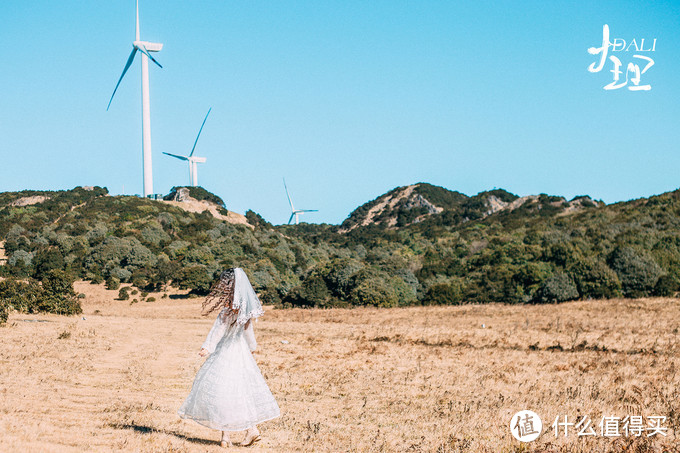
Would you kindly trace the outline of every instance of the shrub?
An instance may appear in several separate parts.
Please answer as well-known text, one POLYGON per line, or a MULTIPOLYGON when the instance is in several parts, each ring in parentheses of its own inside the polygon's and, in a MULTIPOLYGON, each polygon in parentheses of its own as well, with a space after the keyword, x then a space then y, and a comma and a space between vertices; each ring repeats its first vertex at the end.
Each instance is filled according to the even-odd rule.
POLYGON ((120 285, 120 279, 117 278, 113 276, 109 276, 109 277, 106 281, 106 289, 111 290, 115 290, 119 289, 120 285))
POLYGON ((23 250, 16 250, 11 256, 8 261, 9 266, 17 266, 22 265, 28 267, 32 265, 33 257, 34 259, 34 254, 30 252, 23 250))
POLYGON ((312 275, 303 281, 301 285, 291 289, 284 299, 284 302, 290 303, 294 306, 313 307, 325 307, 330 305, 331 299, 331 293, 326 285, 325 281, 318 275, 312 275))
POLYGON ((123 269, 119 267, 115 267, 110 273, 110 277, 116 278, 121 282, 128 282, 131 276, 132 275, 130 271, 123 269))
POLYGON ((68 273, 58 270, 51 270, 45 276, 41 286, 36 280, 20 281, 11 279, 0 281, 0 303, 14 308, 21 312, 30 313, 46 312, 69 315, 83 312, 73 288, 73 279, 68 273))
POLYGON ((129 287, 121 287, 118 294, 118 300, 129 300, 130 297, 129 292, 129 287))
POLYGON ((379 307, 393 307, 398 305, 399 301, 397 296, 393 290, 384 281, 376 279, 364 279, 351 291, 350 300, 354 303, 360 305, 367 305, 379 307))
POLYGON ((163 229, 160 223, 156 222, 150 222, 146 227, 142 229, 141 234, 142 241, 153 246, 159 246, 163 242, 169 241, 170 237, 163 229))
POLYGON ((54 269, 63 270, 65 266, 64 257, 59 249, 55 247, 39 251, 33 259, 34 272, 33 277, 40 280, 44 278, 49 271, 54 269))
POLYGON ((24 313, 33 313, 38 311, 38 307, 39 301, 42 295, 42 288, 35 280, 23 281, 10 279, 0 281, 0 303, 24 313))
POLYGON ((71 337, 71 332, 69 331, 64 331, 59 334, 58 339, 67 339, 71 337))
POLYGON ((39 311, 70 315, 82 313, 82 309, 75 292, 73 288, 73 279, 71 275, 64 271, 54 269, 47 272, 46 276, 42 281, 43 296, 40 304, 39 311))
POLYGON ((571 278, 566 274, 562 272, 558 272, 544 281, 536 293, 533 301, 537 303, 562 302, 577 299, 579 294, 575 284, 571 278))
POLYGON ((281 296, 279 292, 276 288, 272 287, 266 287, 259 293, 259 297, 263 305, 272 305, 279 306, 282 304, 282 300, 281 296))
POLYGON ((657 282, 655 286, 653 291, 654 295, 661 297, 669 297, 674 296, 676 292, 680 290, 680 284, 677 279, 674 275, 667 274, 660 277, 657 282))
POLYGON ((462 300, 462 293, 459 286, 450 284, 441 283, 433 285, 429 288, 422 302, 425 305, 451 305, 460 304, 462 300))
POLYGON ((596 259, 582 257, 577 260, 569 267, 568 272, 574 280, 581 298, 605 298, 620 297, 621 293, 621 283, 616 273, 604 263, 596 259))
POLYGON ((100 244, 93 248, 91 254, 86 260, 86 267, 92 271, 114 265, 121 268, 130 267, 128 270, 145 267, 151 267, 155 265, 157 260, 157 256, 135 238, 119 238, 111 235, 100 244))
POLYGON ((364 266, 361 262, 348 258, 343 259, 335 259, 328 263, 321 272, 328 287, 337 297, 344 299, 348 299, 355 284, 355 276, 364 266))
POLYGON ((127 266, 132 266, 136 268, 151 267, 157 263, 157 256, 150 250, 142 244, 136 238, 132 238, 130 241, 131 246, 122 263, 127 266))
POLYGON ((259 214, 251 210, 247 210, 245 215, 247 222, 252 225, 258 228, 269 229, 273 228, 272 224, 268 222, 259 214))
POLYGON ((409 305, 413 303, 417 300, 417 292, 416 287, 406 282, 402 277, 395 276, 390 278, 387 282, 388 285, 397 298, 397 304, 401 306, 409 305))
POLYGON ((9 308, 8 304, 5 299, 0 299, 0 324, 5 324, 8 318, 9 308))
POLYGON ((225 206, 224 201, 218 196, 199 186, 177 186, 172 188, 169 194, 164 197, 165 200, 171 200, 175 199, 176 193, 181 189, 187 189, 189 192, 189 196, 199 201, 205 200, 209 202, 217 205, 224 208, 225 206))
POLYGON ((641 253, 630 247, 617 247, 610 255, 608 262, 610 266, 617 274, 621 282, 623 294, 628 297, 643 297, 650 294, 653 290, 663 271, 659 265, 650 257, 645 254, 641 253))
POLYGON ((88 269, 103 268, 110 263, 116 263, 120 268, 120 264, 131 249, 130 241, 127 239, 123 239, 113 236, 108 237, 101 243, 92 249, 90 254, 87 258, 85 264, 88 269))
POLYGON ((206 267, 202 265, 196 265, 183 269, 178 278, 173 279, 178 285, 180 289, 191 289, 191 292, 195 294, 208 294, 213 282, 213 277, 211 273, 209 273, 206 267))
POLYGON ((101 222, 97 222, 94 226, 91 227, 89 231, 85 235, 85 237, 88 241, 91 246, 97 243, 105 237, 108 231, 107 226, 101 222))
POLYGON ((173 277, 177 276, 180 272, 180 266, 176 263, 164 257, 164 258, 158 260, 155 272, 151 274, 150 284, 157 290, 166 289, 168 282, 173 280, 173 277))

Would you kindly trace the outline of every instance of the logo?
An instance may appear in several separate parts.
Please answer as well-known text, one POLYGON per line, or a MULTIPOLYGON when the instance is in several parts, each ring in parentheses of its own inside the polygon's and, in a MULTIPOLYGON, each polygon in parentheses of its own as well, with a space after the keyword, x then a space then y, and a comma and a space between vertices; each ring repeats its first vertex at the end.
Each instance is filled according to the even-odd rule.
POLYGON ((612 81, 603 87, 604 90, 613 90, 626 87, 631 91, 651 91, 651 85, 643 82, 644 76, 655 63, 650 56, 656 49, 657 39, 644 38, 628 40, 621 38, 615 38, 610 41, 610 32, 609 27, 606 23, 603 27, 602 47, 590 47, 587 53, 599 57, 598 61, 592 63, 588 68, 588 72, 595 73, 602 71, 605 66, 612 68, 608 71, 612 74, 612 81), (609 66, 607 59, 611 62, 609 66))
POLYGON ((542 429, 542 423, 540 417, 535 412, 528 410, 521 410, 512 416, 510 423, 510 429, 513 437, 522 442, 530 442, 535 440, 540 436, 542 429))

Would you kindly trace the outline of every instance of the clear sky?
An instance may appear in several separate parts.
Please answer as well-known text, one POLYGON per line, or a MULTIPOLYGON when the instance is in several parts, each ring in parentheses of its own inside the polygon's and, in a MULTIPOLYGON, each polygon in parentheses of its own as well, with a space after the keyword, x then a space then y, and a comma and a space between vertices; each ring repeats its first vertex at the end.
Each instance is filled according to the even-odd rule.
MULTIPOLYGON (((208 159, 199 166, 199 184, 224 198, 229 209, 243 213, 250 208, 274 223, 286 222, 290 214, 281 178, 285 177, 296 207, 320 210, 302 217, 306 221, 339 223, 356 207, 397 186, 424 181, 471 195, 497 187, 521 195, 544 193, 569 197, 586 194, 609 203, 670 191, 680 187, 680 2, 588 1, 372 1, 140 0, 141 39, 165 44, 155 56, 164 69, 150 65, 151 113, 155 193, 167 193, 172 186, 189 184, 187 164, 160 153, 188 154, 207 110, 213 107, 195 153, 208 159), (640 79, 651 91, 603 90, 613 79, 611 61, 597 74, 586 69, 600 57, 588 55, 587 48, 602 46, 602 25, 609 24, 611 39, 657 41, 654 52, 643 52, 656 63, 640 79)), ((80 185, 105 185, 113 195, 142 193, 140 58, 124 78, 108 113, 105 108, 131 49, 134 33, 135 0, 3 0, 0 4, 0 157, 0 191, 31 189, 63 190, 80 185)), ((625 65, 637 61, 632 50, 613 53, 625 65)))

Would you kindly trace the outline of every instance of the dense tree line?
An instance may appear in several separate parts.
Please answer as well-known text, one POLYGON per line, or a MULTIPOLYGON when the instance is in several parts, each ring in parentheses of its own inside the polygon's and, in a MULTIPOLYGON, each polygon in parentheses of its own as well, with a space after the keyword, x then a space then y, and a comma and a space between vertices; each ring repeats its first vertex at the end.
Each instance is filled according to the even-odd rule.
MULTIPOLYGON (((273 225, 251 210, 245 216, 252 227, 220 221, 208 213, 195 214, 163 202, 128 196, 108 196, 105 188, 76 189, 57 192, 26 191, 0 194, 0 236, 8 260, 0 272, 6 280, 0 288, 0 300, 10 301, 19 291, 47 303, 4 303, 20 310, 75 311, 68 303, 49 299, 48 294, 56 274, 64 281, 83 279, 117 288, 123 282, 145 291, 160 290, 169 285, 190 289, 197 294, 205 294, 222 269, 236 265, 245 269, 265 302, 285 306, 346 306, 353 305, 396 306, 418 304, 455 304, 473 302, 540 303, 586 298, 669 296, 680 290, 680 192, 606 206, 578 199, 580 209, 567 211, 562 198, 541 195, 513 210, 489 211, 489 197, 509 204, 519 197, 498 189, 471 197, 427 184, 419 184, 414 191, 444 211, 430 215, 421 207, 397 202, 391 211, 382 212, 378 223, 359 227, 360 220, 378 201, 370 202, 355 211, 341 227, 334 225, 273 225), (12 202, 31 195, 47 197, 41 203, 15 207, 12 202)), ((226 208, 221 199, 200 188, 191 193, 226 208)))

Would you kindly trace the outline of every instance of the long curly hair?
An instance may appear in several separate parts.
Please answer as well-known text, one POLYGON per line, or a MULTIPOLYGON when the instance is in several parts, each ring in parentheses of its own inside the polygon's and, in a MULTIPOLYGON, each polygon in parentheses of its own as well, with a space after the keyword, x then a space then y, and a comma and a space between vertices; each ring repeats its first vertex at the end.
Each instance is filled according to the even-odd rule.
MULTIPOLYGON (((233 312, 233 306, 232 308, 235 290, 235 272, 233 267, 222 272, 219 279, 212 287, 210 292, 203 302, 202 305, 202 313, 205 317, 217 310, 221 310, 226 307, 229 307, 233 312)), ((224 322, 230 313, 230 312, 226 310, 221 314, 224 322)))

